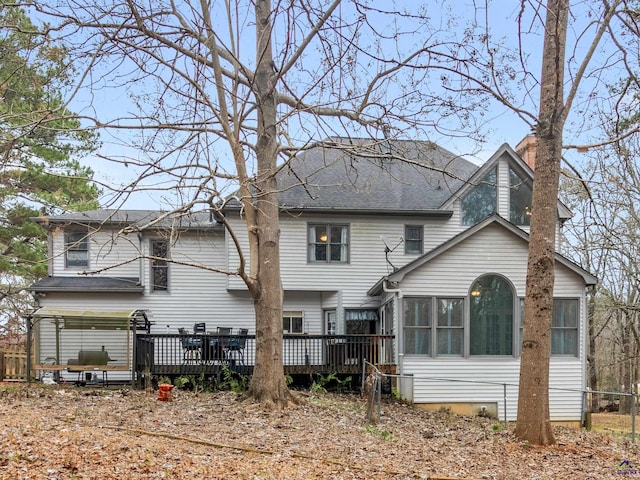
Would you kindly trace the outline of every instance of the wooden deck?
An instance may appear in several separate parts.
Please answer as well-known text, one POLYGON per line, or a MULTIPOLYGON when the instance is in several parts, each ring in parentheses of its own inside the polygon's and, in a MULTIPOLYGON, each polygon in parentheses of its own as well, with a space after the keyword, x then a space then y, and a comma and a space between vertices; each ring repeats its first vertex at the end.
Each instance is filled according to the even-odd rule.
MULTIPOLYGON (((219 375, 225 367, 244 375, 251 375, 255 364, 255 335, 175 334, 141 334, 136 336, 135 342, 134 369, 137 378, 167 376, 172 377, 182 375, 219 375)), ((367 360, 382 370, 395 373, 394 355, 395 339, 390 335, 285 335, 283 341, 283 359, 285 374, 357 374, 362 372, 363 360, 367 360)))

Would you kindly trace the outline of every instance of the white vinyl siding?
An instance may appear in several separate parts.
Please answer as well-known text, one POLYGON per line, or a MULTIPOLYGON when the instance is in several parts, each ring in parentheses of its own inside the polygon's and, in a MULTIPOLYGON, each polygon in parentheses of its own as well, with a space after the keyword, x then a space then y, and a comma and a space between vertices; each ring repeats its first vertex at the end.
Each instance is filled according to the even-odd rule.
MULTIPOLYGON (((140 242, 136 235, 117 237, 113 232, 103 231, 99 232, 89 229, 87 238, 88 250, 88 262, 89 268, 83 268, 84 270, 97 271, 104 270, 101 275, 116 277, 140 277, 140 256, 142 249, 140 242)), ((77 276, 78 267, 68 267, 65 263, 65 236, 63 230, 51 232, 51 252, 50 275, 57 276, 77 276)))
MULTIPOLYGON (((505 387, 507 394, 507 417, 509 421, 516 421, 520 361, 511 357, 478 359, 471 361, 462 358, 440 357, 426 362, 415 356, 405 358, 403 365, 404 373, 412 373, 414 381, 414 403, 447 403, 470 402, 474 403, 493 402, 497 404, 499 418, 503 420, 504 404, 503 400, 505 387)), ((573 421, 581 419, 582 390, 585 386, 582 375, 582 365, 578 359, 564 359, 552 358, 550 365, 550 416, 552 421, 573 421)))
MULTIPOLYGON (((477 278, 488 272, 501 275, 509 279, 518 298, 524 296, 526 275, 527 243, 518 239, 498 225, 491 225, 418 269, 406 275, 401 284, 404 297, 419 296, 437 297, 444 294, 468 298, 470 287, 477 278)), ((518 357, 511 356, 491 357, 467 357, 410 355, 406 351, 403 362, 403 373, 414 375, 414 402, 419 403, 474 402, 497 402, 501 419, 503 414, 503 384, 508 385, 507 413, 509 420, 514 420, 517 410, 517 389, 520 363, 518 357), (428 380, 433 377, 457 380, 462 382, 428 380), (484 384, 475 382, 488 382, 496 384, 484 384)), ((556 421, 581 419, 581 390, 586 384, 584 369, 585 327, 582 323, 579 329, 578 356, 552 356, 550 373, 551 419, 556 421), (555 389, 576 389, 576 392, 555 389)), ((579 316, 583 319, 586 301, 582 279, 562 265, 556 264, 555 297, 571 297, 579 299, 579 316)))

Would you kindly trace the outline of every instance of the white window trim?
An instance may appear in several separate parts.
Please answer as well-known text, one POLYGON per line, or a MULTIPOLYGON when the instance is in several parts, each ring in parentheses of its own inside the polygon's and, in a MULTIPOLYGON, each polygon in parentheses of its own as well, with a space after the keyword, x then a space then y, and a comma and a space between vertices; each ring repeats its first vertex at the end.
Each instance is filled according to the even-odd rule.
POLYGON ((297 311, 283 311, 282 314, 283 330, 283 334, 292 335, 305 334, 305 322, 304 311, 299 310, 297 311), (292 332, 284 329, 284 323, 285 319, 289 319, 289 325, 291 329, 291 320, 296 318, 300 318, 301 320, 300 324, 302 329, 298 332, 292 332))
POLYGON ((65 269, 74 270, 87 269, 90 265, 90 257, 89 234, 88 229, 76 228, 67 229, 65 229, 63 236, 64 259, 65 269), (73 245, 81 242, 69 242, 67 239, 69 234, 83 234, 82 243, 86 244, 86 263, 82 265, 69 265, 68 254, 72 251, 83 251, 76 248, 72 248, 73 245))
POLYGON ((153 256, 153 244, 157 242, 163 242, 167 244, 166 268, 166 272, 167 282, 166 288, 162 289, 156 289, 154 279, 154 269, 157 268, 154 264, 154 260, 150 258, 149 281, 149 289, 152 294, 168 294, 170 291, 170 283, 171 274, 169 258, 170 246, 168 240, 161 238, 151 238, 149 241, 149 252, 150 256, 153 256))

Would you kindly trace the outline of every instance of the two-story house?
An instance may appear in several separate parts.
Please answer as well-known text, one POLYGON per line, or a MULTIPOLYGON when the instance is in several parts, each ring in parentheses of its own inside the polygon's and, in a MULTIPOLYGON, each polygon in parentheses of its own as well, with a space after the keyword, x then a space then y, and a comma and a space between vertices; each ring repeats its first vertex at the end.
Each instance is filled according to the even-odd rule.
MULTIPOLYGON (((283 327, 286 334, 305 340, 303 357, 285 347, 285 362, 312 367, 344 343, 343 363, 351 363, 350 341, 368 336, 369 344, 392 338, 375 346, 375 360, 391 364, 400 375, 413 375, 413 398, 416 403, 482 406, 515 419, 533 169, 506 143, 480 167, 429 142, 335 139, 334 145, 312 148, 297 155, 278 175, 280 210, 282 283, 284 291, 283 327), (313 346, 311 340, 322 338, 322 350, 313 346)), ((98 210, 43 218, 50 231, 50 275, 31 287, 43 308, 35 314, 38 362, 50 357, 58 364, 76 355, 80 347, 95 350, 121 335, 120 346, 108 346, 113 359, 131 358, 131 341, 121 324, 98 335, 91 327, 74 329, 74 318, 125 318, 144 310, 152 321, 151 334, 156 336, 152 355, 158 364, 160 346, 172 339, 182 327, 191 332, 195 324, 204 324, 203 333, 219 327, 244 328, 254 334, 254 315, 251 299, 240 277, 219 273, 236 271, 240 257, 217 215, 202 212, 176 218, 153 211, 98 210)), ((586 295, 597 279, 577 265, 557 253, 551 364, 551 418, 557 421, 580 421, 586 366, 586 295)), ((230 202, 222 213, 242 246, 248 242, 240 205, 230 202)), ((571 213, 559 202, 558 222, 559 228, 571 213)), ((187 356, 185 344, 183 363, 198 363, 205 355, 187 356)), ((242 361, 251 364, 250 351, 242 361)))

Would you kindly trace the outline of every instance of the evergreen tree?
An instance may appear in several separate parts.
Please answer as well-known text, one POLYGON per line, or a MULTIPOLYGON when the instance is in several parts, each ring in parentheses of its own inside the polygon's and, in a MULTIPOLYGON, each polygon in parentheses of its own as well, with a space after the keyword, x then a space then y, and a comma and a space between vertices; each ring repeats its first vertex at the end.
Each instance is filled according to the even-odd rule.
POLYGON ((64 50, 48 42, 46 29, 37 28, 22 9, 14 7, 3 7, 0 13, 0 334, 3 326, 26 312, 31 306, 31 299, 25 289, 29 284, 47 273, 46 249, 46 230, 32 221, 33 217, 71 210, 83 210, 96 208, 99 191, 91 181, 92 171, 78 162, 80 156, 96 149, 97 139, 93 132, 83 131, 78 119, 66 107, 63 95, 74 73, 64 50))

